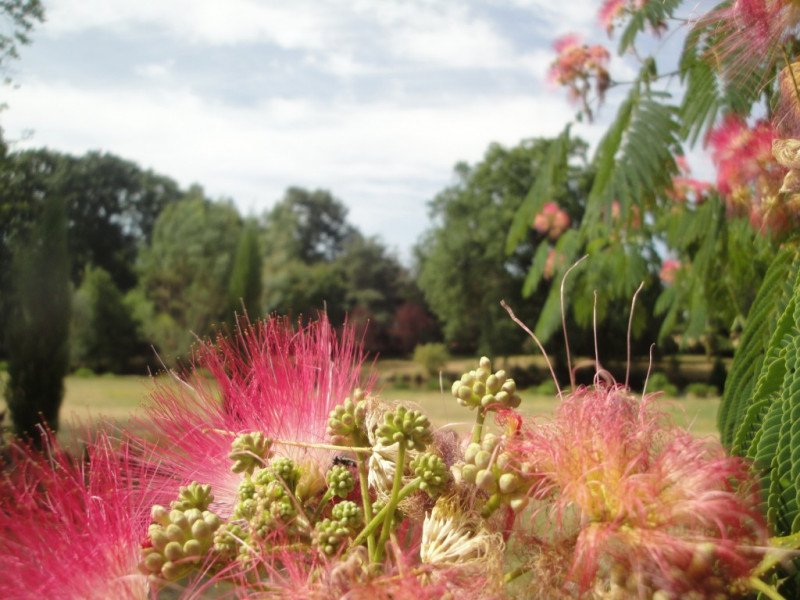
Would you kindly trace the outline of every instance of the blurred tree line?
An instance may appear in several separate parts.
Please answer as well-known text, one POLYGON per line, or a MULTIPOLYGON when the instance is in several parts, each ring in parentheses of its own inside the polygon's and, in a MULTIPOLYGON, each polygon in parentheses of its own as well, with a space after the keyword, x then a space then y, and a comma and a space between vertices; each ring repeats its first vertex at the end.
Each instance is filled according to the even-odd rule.
MULTIPOLYGON (((243 217, 230 200, 212 200, 196 185, 184 191, 171 179, 110 154, 91 152, 79 158, 44 149, 7 153, 2 160, 0 272, 2 323, 10 323, 15 311, 14 290, 20 274, 13 267, 14 257, 37 240, 37 224, 44 220, 49 206, 63 205, 69 284, 61 301, 72 305, 69 347, 71 368, 87 368, 97 372, 141 372, 157 358, 169 365, 188 354, 195 337, 207 336, 214 328, 234 326, 234 313, 256 318, 275 312, 306 320, 324 309, 333 323, 355 322, 364 332, 365 343, 372 352, 407 355, 418 342, 436 338, 436 327, 410 272, 378 238, 365 236, 348 221, 347 207, 327 191, 291 188, 272 209, 257 217, 243 217)), ((6 360, 15 353, 8 328, 0 329, 0 351, 6 360)))

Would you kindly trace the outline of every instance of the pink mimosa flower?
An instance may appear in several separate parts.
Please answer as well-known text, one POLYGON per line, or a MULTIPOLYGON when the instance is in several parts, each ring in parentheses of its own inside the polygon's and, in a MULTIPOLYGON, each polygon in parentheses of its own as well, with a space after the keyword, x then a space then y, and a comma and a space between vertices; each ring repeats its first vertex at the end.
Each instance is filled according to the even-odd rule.
MULTIPOLYGON (((196 353, 193 370, 185 380, 170 383, 158 382, 145 409, 151 420, 142 423, 152 441, 143 440, 142 444, 159 462, 161 471, 174 478, 175 487, 194 481, 210 485, 216 499, 211 509, 224 518, 231 514, 242 475, 231 472, 232 461, 228 457, 235 433, 259 432, 276 439, 311 444, 325 443, 329 412, 356 388, 369 390, 375 381, 372 371, 362 380, 363 348, 355 341, 353 329, 346 325, 338 336, 326 317, 322 318, 295 330, 287 318, 273 318, 254 324, 242 322, 236 334, 202 342, 196 353)), ((332 452, 277 444, 273 451, 300 462, 308 461, 324 474, 332 458, 332 452)))
POLYGON ((568 34, 556 40, 553 46, 558 55, 551 65, 548 77, 550 81, 567 87, 570 98, 579 102, 587 116, 591 119, 591 112, 588 106, 588 95, 592 88, 592 80, 594 80, 594 88, 598 101, 602 102, 606 90, 611 82, 607 67, 610 57, 608 50, 602 46, 598 45, 589 46, 581 43, 579 37, 575 34, 568 34))
POLYGON ((766 543, 766 528, 757 509, 757 487, 743 460, 726 455, 719 443, 696 439, 685 431, 670 426, 648 396, 641 400, 620 387, 602 384, 592 388, 581 388, 564 398, 553 421, 526 426, 512 443, 513 450, 530 456, 541 476, 531 488, 531 497, 553 506, 547 533, 557 539, 574 539, 575 549, 567 580, 577 583, 582 590, 611 581, 622 573, 622 580, 636 583, 629 597, 643 597, 660 589, 677 597, 689 591, 729 582, 748 574, 760 559, 750 548, 766 543))
POLYGON ((97 599, 145 600, 149 595, 146 577, 139 572, 140 543, 146 534, 153 498, 159 498, 159 491, 151 486, 153 480, 131 478, 131 458, 126 445, 114 442, 104 434, 97 434, 81 453, 73 454, 49 444, 43 453, 16 446, 11 453, 13 464, 4 474, 0 486, 0 562, 0 597, 7 599, 39 598, 51 600, 97 599))
POLYGON ((681 266, 680 260, 672 259, 666 259, 663 263, 659 275, 660 280, 665 284, 670 284, 674 283, 676 275, 681 266))

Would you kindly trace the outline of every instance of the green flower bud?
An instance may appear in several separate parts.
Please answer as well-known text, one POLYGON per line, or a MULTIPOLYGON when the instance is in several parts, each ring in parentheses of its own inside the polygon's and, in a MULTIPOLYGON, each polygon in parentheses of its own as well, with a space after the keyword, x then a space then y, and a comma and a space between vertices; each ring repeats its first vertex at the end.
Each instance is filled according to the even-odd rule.
POLYGON ((164 549, 163 553, 166 559, 170 561, 176 561, 184 557, 183 549, 181 543, 177 541, 170 541, 164 549))
POLYGON ((165 528, 165 532, 167 537, 170 541, 181 541, 185 538, 184 533, 181 527, 173 523, 169 525, 165 528))
POLYGON ((234 439, 231 445, 231 451, 228 456, 235 463, 230 469, 236 473, 252 473, 255 468, 263 466, 269 458, 272 440, 260 432, 253 432, 240 435, 234 439))
POLYGON ((378 427, 375 433, 377 440, 386 446, 396 443, 403 444, 408 449, 422 451, 433 439, 428 418, 417 410, 410 410, 401 405, 393 411, 384 413, 384 423, 378 427))
POLYGON ((489 466, 492 456, 491 452, 485 450, 481 450, 476 453, 473 462, 478 469, 485 469, 489 466))
POLYGON ((363 391, 356 389, 352 398, 346 398, 343 404, 335 407, 330 413, 328 421, 327 433, 333 444, 343 446, 362 446, 368 444, 365 426, 366 408, 365 395, 363 391))
POLYGON ((160 572, 166 560, 162 554, 157 552, 151 552, 144 558, 143 565, 143 570, 149 573, 156 573, 160 572))
POLYGON ((164 579, 171 581, 175 581, 183 577, 188 570, 184 564, 176 564, 172 561, 168 561, 163 566, 161 572, 164 579))
POLYGON ((461 474, 464 481, 468 483, 475 483, 476 478, 478 469, 474 464, 464 464, 461 468, 461 474))
POLYGON ((273 459, 267 466, 253 472, 252 480, 255 486, 265 486, 273 482, 278 482, 287 487, 290 493, 293 493, 300 478, 301 472, 292 459, 285 457, 278 457, 273 459))
POLYGON ((475 482, 477 487, 485 491, 492 493, 496 491, 497 485, 495 476, 490 469, 484 469, 478 471, 475 482))
POLYGON ((201 540, 205 540, 210 538, 212 533, 212 529, 206 521, 202 519, 199 519, 192 523, 191 530, 192 537, 201 540))
POLYGON ((178 500, 171 503, 171 507, 174 509, 186 510, 192 508, 198 509, 202 511, 207 509, 213 501, 214 497, 211 493, 211 485, 201 485, 196 482, 192 482, 189 486, 180 486, 178 500))
POLYGON ((159 551, 163 551, 166 546, 170 541, 165 532, 159 525, 151 525, 149 531, 149 535, 153 548, 159 551))
POLYGON ((519 486, 520 480, 518 476, 512 473, 503 473, 499 478, 498 483, 498 487, 501 493, 506 494, 510 494, 516 490, 519 486))
POLYGON ((432 498, 442 493, 450 480, 450 474, 442 458, 435 454, 431 453, 427 453, 419 456, 410 462, 410 469, 414 472, 415 476, 421 478, 420 489, 432 498))
POLYGON ((327 518, 315 524, 313 539, 313 545, 322 553, 328 556, 331 556, 338 553, 343 547, 350 535, 350 531, 348 527, 341 522, 332 520, 327 518))
POLYGON ((326 479, 328 486, 337 497, 341 498, 345 498, 352 492, 355 487, 356 481, 350 469, 344 465, 334 465, 326 475, 326 479))
POLYGON ((193 539, 189 539, 183 546, 183 551, 186 557, 202 557, 204 553, 203 547, 199 540, 193 539))
POLYGON ((165 507, 158 505, 154 505, 151 510, 151 520, 165 527, 170 523, 169 518, 169 511, 165 507))
POLYGON ((346 526, 352 531, 356 530, 363 525, 363 514, 362 510, 355 502, 349 501, 342 501, 335 505, 331 512, 332 519, 337 521, 346 526))

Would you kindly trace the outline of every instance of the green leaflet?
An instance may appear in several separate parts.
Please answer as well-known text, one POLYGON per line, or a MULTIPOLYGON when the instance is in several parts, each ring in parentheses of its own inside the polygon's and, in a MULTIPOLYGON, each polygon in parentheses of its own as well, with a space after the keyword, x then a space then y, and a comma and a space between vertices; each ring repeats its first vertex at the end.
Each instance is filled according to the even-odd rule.
MULTIPOLYGON (((744 455, 748 454, 747 446, 740 445, 746 440, 752 440, 759 423, 751 421, 756 413, 750 413, 749 408, 766 397, 766 390, 762 387, 760 395, 753 394, 757 382, 761 379, 765 356, 775 357, 779 350, 778 343, 790 324, 789 315, 784 314, 796 286, 797 274, 800 267, 800 255, 796 247, 787 245, 779 251, 769 268, 754 302, 749 312, 746 326, 728 376, 718 415, 718 426, 724 446, 732 446, 735 453, 744 455), (782 326, 779 334, 775 327, 781 315, 782 326)), ((761 386, 766 384, 766 378, 761 386)))
MULTIPOLYGON (((786 536, 800 532, 800 286, 798 250, 795 246, 785 246, 775 258, 750 313, 744 335, 732 367, 721 406, 719 421, 724 443, 731 446, 731 452, 753 459, 753 468, 759 472, 762 490, 762 508, 774 536, 786 536)), ((778 589, 783 593, 800 586, 800 572, 793 570, 776 576, 786 578, 778 589)))

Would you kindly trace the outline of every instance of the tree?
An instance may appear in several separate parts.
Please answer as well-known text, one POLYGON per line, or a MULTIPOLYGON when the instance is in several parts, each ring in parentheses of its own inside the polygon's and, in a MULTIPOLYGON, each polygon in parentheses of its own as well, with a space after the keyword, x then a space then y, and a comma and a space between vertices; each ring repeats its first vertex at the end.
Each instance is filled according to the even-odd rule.
POLYGON ((0 36, 0 68, 6 70, 8 61, 19 58, 19 46, 26 45, 31 42, 30 34, 36 24, 44 22, 45 18, 44 8, 39 0, 3 0, 0 4, 0 14, 9 25, 0 36))
MULTIPOLYGON (((489 147, 482 162, 472 167, 462 163, 456 166, 456 184, 439 193, 430 204, 430 214, 434 224, 416 248, 419 264, 419 284, 430 307, 442 323, 446 341, 459 351, 501 354, 520 350, 524 335, 500 306, 501 299, 512 305, 522 318, 531 319, 537 314, 540 305, 534 300, 523 301, 521 291, 527 269, 537 254, 547 256, 551 248, 550 235, 557 232, 559 236, 568 234, 569 226, 581 213, 588 176, 579 166, 573 168, 573 176, 559 186, 556 193, 560 208, 559 223, 552 232, 549 225, 538 231, 529 225, 534 222, 532 215, 522 240, 508 256, 505 251, 505 238, 514 217, 523 202, 553 142, 542 139, 526 140, 510 150, 495 143, 489 147)), ((570 155, 578 165, 586 146, 576 142, 571 145, 570 155)))
POLYGON ((35 441, 40 440, 38 428, 43 422, 56 432, 59 425, 59 411, 63 395, 63 379, 68 368, 69 356, 68 338, 70 315, 70 290, 64 202, 52 198, 45 205, 38 222, 34 225, 24 241, 20 240, 16 243, 12 263, 13 280, 11 309, 5 327, 11 352, 8 363, 8 379, 5 395, 17 433, 31 437, 35 441))
POLYGON ((259 233, 256 223, 248 222, 244 227, 235 256, 228 289, 229 304, 228 313, 228 320, 232 323, 234 314, 240 313, 244 309, 251 319, 257 319, 262 312, 261 308, 262 284, 262 256, 259 243, 259 233))
MULTIPOLYGON (((137 266, 144 297, 153 304, 152 313, 154 318, 143 325, 148 341, 157 345, 168 362, 188 350, 195 336, 204 336, 209 334, 213 325, 225 321, 228 307, 228 284, 243 225, 241 217, 231 202, 213 202, 205 198, 200 188, 194 186, 182 200, 167 207, 157 219, 150 244, 141 250, 137 266)), ((139 307, 138 313, 148 312, 143 307, 139 307)))
POLYGON ((99 267, 90 267, 85 270, 83 282, 74 295, 71 346, 72 365, 76 367, 85 367, 97 372, 125 373, 129 372, 136 360, 142 353, 142 346, 138 338, 137 325, 123 296, 108 273, 99 267))

